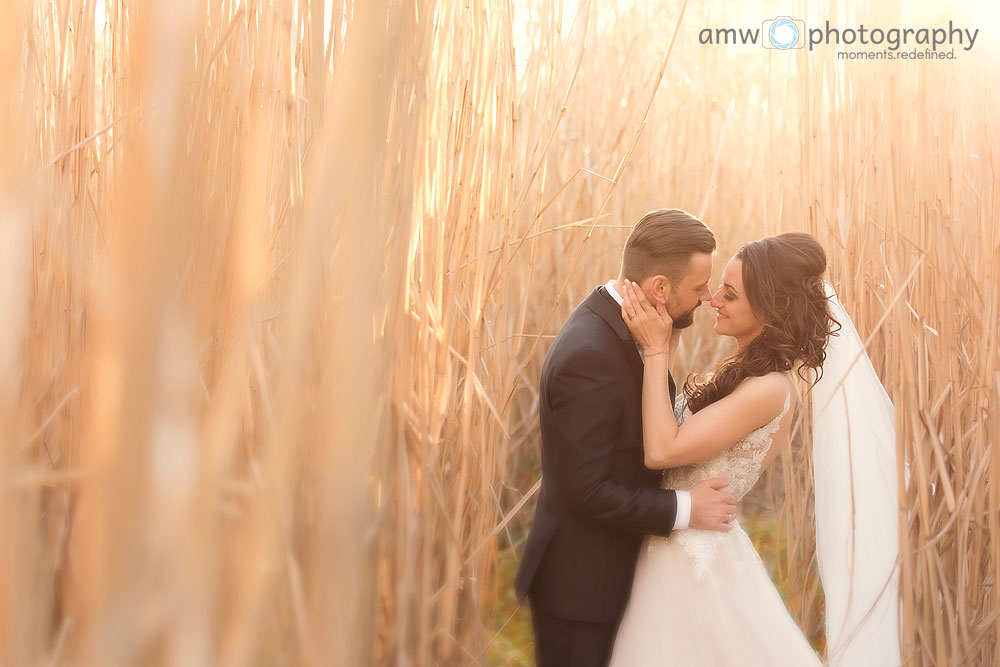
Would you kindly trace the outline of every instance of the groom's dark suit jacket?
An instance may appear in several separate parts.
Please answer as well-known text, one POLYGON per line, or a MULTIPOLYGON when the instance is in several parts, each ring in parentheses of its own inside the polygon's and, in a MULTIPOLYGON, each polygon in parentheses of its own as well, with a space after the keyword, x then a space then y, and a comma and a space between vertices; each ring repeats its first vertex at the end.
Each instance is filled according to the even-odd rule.
MULTIPOLYGON (((518 598, 530 597, 533 606, 554 617, 590 622, 618 622, 625 610, 643 534, 668 536, 676 516, 676 494, 659 488, 662 472, 646 469, 643 456, 641 410, 642 363, 635 342, 621 316, 621 308, 603 286, 596 289, 574 311, 551 345, 543 367, 540 386, 541 457, 543 478, 534 519, 515 581, 518 598)), ((676 390, 670 377, 671 401, 676 390)))

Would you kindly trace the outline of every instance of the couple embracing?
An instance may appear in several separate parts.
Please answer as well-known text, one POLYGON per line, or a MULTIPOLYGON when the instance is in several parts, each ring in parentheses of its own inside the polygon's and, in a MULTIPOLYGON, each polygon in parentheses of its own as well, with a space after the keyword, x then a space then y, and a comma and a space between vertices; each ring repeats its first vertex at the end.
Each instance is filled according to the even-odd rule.
POLYGON ((737 504, 781 451, 790 446, 793 416, 804 391, 812 390, 818 560, 826 597, 828 660, 837 665, 899 665, 895 463, 892 406, 838 297, 823 279, 827 254, 810 234, 790 233, 749 242, 729 261, 714 293, 710 290, 716 241, 711 229, 686 212, 672 209, 650 212, 635 225, 625 245, 619 276, 594 290, 573 312, 548 350, 541 377, 542 486, 516 580, 517 596, 530 602, 538 667, 698 665, 819 665, 821 661, 791 617, 736 515, 737 504), (735 339, 739 350, 705 375, 691 375, 679 391, 669 371, 682 332, 704 301, 716 310, 715 332, 735 339))

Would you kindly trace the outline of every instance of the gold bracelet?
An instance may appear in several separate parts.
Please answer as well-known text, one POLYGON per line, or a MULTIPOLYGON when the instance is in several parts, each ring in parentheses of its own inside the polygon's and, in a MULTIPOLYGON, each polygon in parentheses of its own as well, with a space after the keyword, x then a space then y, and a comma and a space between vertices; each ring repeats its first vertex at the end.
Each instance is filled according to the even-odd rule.
POLYGON ((643 353, 643 358, 646 358, 663 354, 667 354, 667 350, 659 350, 661 351, 650 353, 643 353))

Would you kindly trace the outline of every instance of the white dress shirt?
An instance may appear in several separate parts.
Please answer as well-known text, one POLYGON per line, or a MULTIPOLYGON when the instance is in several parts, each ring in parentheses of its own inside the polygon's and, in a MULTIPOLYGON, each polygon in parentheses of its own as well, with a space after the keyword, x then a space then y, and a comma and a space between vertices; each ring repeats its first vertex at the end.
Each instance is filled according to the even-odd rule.
MULTIPOLYGON (((676 490, 677 510, 673 530, 679 530, 689 528, 691 509, 691 500, 689 491, 681 490, 676 490)), ((611 279, 605 284, 605 288, 615 301, 620 305, 624 302, 621 296, 614 287, 615 280, 611 279)), ((640 353, 640 360, 644 359, 640 353)))

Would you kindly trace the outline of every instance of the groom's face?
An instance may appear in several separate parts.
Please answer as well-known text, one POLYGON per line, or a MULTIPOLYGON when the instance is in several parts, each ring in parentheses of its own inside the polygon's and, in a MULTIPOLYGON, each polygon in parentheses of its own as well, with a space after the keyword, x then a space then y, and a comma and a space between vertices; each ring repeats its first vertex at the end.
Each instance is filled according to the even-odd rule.
POLYGON ((659 300, 664 303, 676 329, 685 329, 693 324, 694 313, 701 303, 711 300, 709 285, 713 270, 712 253, 694 253, 691 257, 685 274, 677 284, 673 285, 660 275, 661 282, 654 280, 653 288, 655 293, 659 287, 659 300))

